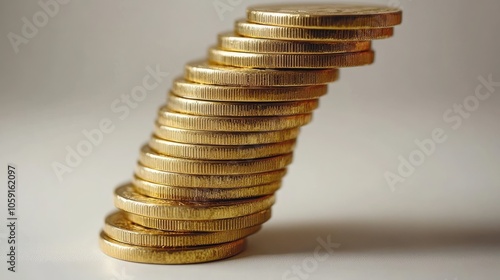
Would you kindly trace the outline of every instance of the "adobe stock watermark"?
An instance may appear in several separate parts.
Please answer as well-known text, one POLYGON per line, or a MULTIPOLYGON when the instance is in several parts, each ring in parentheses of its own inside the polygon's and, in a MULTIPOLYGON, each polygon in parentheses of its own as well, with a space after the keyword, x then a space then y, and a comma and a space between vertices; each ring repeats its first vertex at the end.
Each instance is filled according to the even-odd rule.
MULTIPOLYGON (((66 155, 63 162, 56 161, 52 162, 51 166, 59 181, 62 182, 65 174, 73 172, 83 161, 87 157, 91 154, 94 148, 100 145, 104 141, 105 135, 112 133, 116 129, 115 122, 110 118, 102 118, 99 122, 97 127, 89 130, 85 129, 81 131, 83 138, 73 146, 68 145, 65 147, 66 151, 66 155)), ((111 112, 115 114, 119 121, 123 121, 129 116, 132 110, 137 108, 147 97, 149 92, 157 88, 170 73, 160 71, 160 66, 156 65, 155 67, 149 66, 146 67, 147 74, 142 78, 142 84, 134 87, 129 94, 124 94, 112 101, 110 105, 111 112)))
MULTIPOLYGON (((398 158, 399 163, 396 172, 385 171, 384 176, 388 185, 394 193, 396 189, 396 185, 403 182, 416 172, 416 168, 424 164, 426 160, 436 152, 438 145, 446 142, 449 137, 444 128, 437 127, 432 130, 429 137, 422 140, 416 139, 414 142, 417 147, 406 156, 399 155, 398 158)), ((489 99, 500 85, 500 82, 493 81, 492 73, 486 78, 478 76, 479 83, 476 87, 474 93, 468 96, 460 103, 456 103, 443 113, 443 121, 450 126, 452 130, 458 130, 463 124, 465 120, 470 118, 473 112, 477 111, 482 103, 489 99)))
POLYGON ((215 10, 220 20, 221 21, 225 20, 225 13, 235 11, 233 10, 244 2, 243 0, 215 0, 212 2, 215 10))
POLYGON ((67 5, 71 0, 41 0, 37 2, 41 9, 34 13, 30 20, 26 17, 22 17, 21 20, 23 23, 20 34, 17 34, 13 32, 8 32, 7 37, 15 53, 18 54, 20 50, 19 48, 22 44, 26 44, 38 34, 40 28, 45 27, 48 23, 50 18, 54 18, 61 10, 61 5, 67 5))
POLYGON ((324 262, 333 255, 335 249, 340 247, 340 243, 335 243, 331 241, 331 235, 328 235, 325 241, 321 236, 316 239, 319 245, 315 248, 312 255, 303 259, 302 263, 298 265, 292 265, 290 269, 285 271, 282 275, 282 280, 304 280, 309 278, 311 274, 315 272, 319 268, 320 263, 324 262))

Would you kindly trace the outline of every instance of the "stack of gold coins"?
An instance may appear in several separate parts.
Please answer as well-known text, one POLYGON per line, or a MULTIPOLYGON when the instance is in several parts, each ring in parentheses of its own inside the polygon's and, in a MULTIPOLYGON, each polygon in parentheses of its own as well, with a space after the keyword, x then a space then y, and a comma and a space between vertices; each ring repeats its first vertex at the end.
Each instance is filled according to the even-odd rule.
POLYGON ((186 65, 184 77, 174 81, 165 106, 160 108, 153 135, 140 152, 139 161, 131 183, 118 187, 115 192, 115 205, 119 210, 106 218, 100 241, 101 249, 110 256, 128 261, 167 264, 198 263, 226 258, 241 252, 245 246, 245 237, 257 232, 270 217, 275 195, 290 163, 300 127, 311 121, 311 114, 318 106, 318 99, 327 92, 327 83, 337 80, 339 68, 372 64, 375 55, 371 48, 371 40, 387 38, 393 36, 393 26, 401 23, 402 14, 399 9, 372 5, 329 4, 321 5, 303 4, 249 7, 246 20, 237 20, 234 32, 219 34, 217 46, 210 48, 208 60, 191 62, 186 65))

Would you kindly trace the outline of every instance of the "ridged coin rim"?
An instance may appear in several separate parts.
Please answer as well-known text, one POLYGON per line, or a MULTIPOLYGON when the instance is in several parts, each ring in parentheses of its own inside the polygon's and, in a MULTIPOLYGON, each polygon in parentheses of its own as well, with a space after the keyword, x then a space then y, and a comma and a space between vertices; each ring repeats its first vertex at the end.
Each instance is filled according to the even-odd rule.
POLYGON ((259 38, 285 40, 310 41, 323 41, 327 42, 334 41, 359 41, 385 39, 393 36, 394 32, 394 28, 357 29, 318 29, 264 25, 247 22, 244 20, 238 20, 235 25, 235 30, 237 34, 248 37, 259 38))
POLYGON ((104 233, 110 238, 123 243, 140 246, 155 247, 185 247, 218 244, 229 242, 244 238, 257 232, 261 229, 260 225, 242 229, 228 231, 210 232, 183 232, 165 231, 147 228, 134 223, 126 218, 123 212, 118 211, 110 214, 105 219, 105 223, 103 229, 104 233))
POLYGON ((233 218, 209 220, 183 220, 161 219, 138 215, 131 213, 125 212, 126 217, 133 222, 149 228, 171 231, 200 231, 204 232, 211 231, 222 231, 240 229, 262 224, 269 220, 271 216, 271 208, 259 212, 244 216, 235 217, 233 218))
POLYGON ((132 183, 137 192, 146 196, 162 199, 186 201, 186 200, 193 201, 229 200, 264 196, 272 194, 278 190, 281 186, 281 181, 272 182, 267 184, 238 188, 203 188, 179 187, 169 186, 146 181, 134 176, 132 183))
POLYGON ((192 247, 178 248, 174 249, 170 248, 158 248, 132 245, 119 242, 110 238, 103 232, 101 232, 99 242, 101 250, 107 255, 122 260, 141 263, 156 264, 179 264, 200 263, 213 261, 227 258, 235 255, 245 250, 246 240, 242 239, 222 244, 192 247))
POLYGON ((187 220, 204 220, 223 219, 249 215, 269 208, 275 203, 275 195, 270 195, 254 198, 234 200, 202 202, 198 201, 177 201, 153 198, 142 195, 136 192, 131 184, 127 184, 116 188, 114 195, 114 201, 115 207, 121 210, 143 216, 162 219, 187 220))
POLYGON ((166 140, 153 136, 152 136, 148 144, 151 149, 160 154, 179 158, 205 160, 239 160, 270 157, 293 152, 296 144, 296 139, 289 140, 281 142, 256 145, 206 145, 182 143, 166 140))

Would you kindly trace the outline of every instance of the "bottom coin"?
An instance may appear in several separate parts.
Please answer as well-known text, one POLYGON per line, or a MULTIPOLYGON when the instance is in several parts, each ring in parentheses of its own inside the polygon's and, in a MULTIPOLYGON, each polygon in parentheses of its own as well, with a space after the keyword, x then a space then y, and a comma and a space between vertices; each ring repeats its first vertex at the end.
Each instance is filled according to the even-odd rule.
POLYGON ((106 217, 104 228, 103 230, 106 235, 114 240, 124 243, 138 246, 159 247, 185 247, 225 243, 243 238, 255 233, 261 229, 260 225, 242 229, 226 231, 212 232, 187 232, 165 231, 154 229, 146 228, 142 226, 135 224, 126 218, 123 212, 115 212, 106 217))
POLYGON ((251 227, 262 224, 271 218, 271 210, 267 209, 250 215, 224 219, 206 220, 172 220, 153 218, 134 214, 126 212, 124 212, 126 218, 134 223, 141 225, 145 227, 169 231, 202 231, 206 232, 217 231, 224 231, 240 229, 251 227))
POLYGON ((231 242, 215 245, 193 247, 175 248, 148 247, 125 244, 112 239, 103 232, 100 233, 100 247, 103 252, 108 255, 115 258, 127 261, 154 264, 184 264, 208 262, 227 258, 235 255, 243 251, 246 243, 245 239, 241 239, 231 242))

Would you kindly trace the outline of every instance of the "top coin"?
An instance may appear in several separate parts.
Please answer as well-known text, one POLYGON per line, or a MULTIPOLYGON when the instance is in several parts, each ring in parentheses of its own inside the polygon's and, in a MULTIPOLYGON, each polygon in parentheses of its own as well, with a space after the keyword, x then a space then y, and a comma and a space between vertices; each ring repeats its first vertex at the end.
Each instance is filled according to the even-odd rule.
POLYGON ((294 27, 302 27, 324 29, 361 29, 391 27, 402 23, 402 11, 395 7, 375 5, 347 4, 284 4, 279 5, 266 5, 249 7, 247 10, 247 21, 261 24, 294 27))

